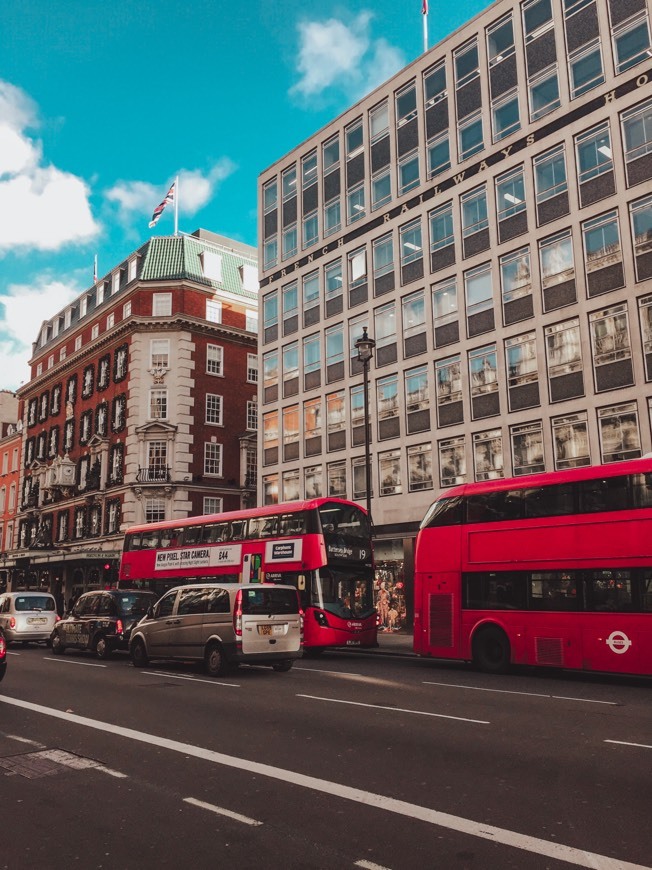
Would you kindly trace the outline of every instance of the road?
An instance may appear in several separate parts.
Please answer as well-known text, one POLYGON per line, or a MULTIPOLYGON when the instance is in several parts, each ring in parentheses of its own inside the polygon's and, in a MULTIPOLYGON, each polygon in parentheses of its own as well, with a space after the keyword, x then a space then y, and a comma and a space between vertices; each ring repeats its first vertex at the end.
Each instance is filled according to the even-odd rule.
POLYGON ((196 868, 366 868, 372 870, 587 867, 614 870, 652 865, 652 708, 649 701, 652 682, 532 671, 496 677, 479 674, 462 665, 350 652, 299 661, 287 675, 248 666, 223 679, 208 679, 197 666, 164 664, 137 671, 123 655, 105 663, 78 651, 56 658, 44 647, 11 647, 6 678, 0 686, 0 868, 196 868))

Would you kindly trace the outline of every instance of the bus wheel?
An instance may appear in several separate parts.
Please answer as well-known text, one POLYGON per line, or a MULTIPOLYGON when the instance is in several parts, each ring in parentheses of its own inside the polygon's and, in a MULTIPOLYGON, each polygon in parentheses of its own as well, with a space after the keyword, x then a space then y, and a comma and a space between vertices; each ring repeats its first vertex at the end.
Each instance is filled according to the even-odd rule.
POLYGON ((227 663, 221 648, 218 643, 212 643, 207 648, 205 654, 205 668, 208 675, 214 677, 222 676, 226 670, 227 663))
POLYGON ((473 662, 478 669, 486 673, 501 674, 507 672, 510 662, 510 646, 508 638, 502 630, 497 627, 493 626, 479 631, 473 642, 473 662))
POLYGON ((134 667, 141 668, 147 667, 149 663, 149 658, 144 644, 141 639, 137 639, 132 643, 130 651, 132 662, 134 667))

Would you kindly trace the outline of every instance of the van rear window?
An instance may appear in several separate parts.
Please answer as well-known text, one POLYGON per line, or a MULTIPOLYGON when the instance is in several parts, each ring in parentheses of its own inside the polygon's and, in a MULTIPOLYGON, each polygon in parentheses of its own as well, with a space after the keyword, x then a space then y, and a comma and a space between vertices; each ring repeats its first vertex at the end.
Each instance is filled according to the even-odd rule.
POLYGON ((298 593, 293 589, 283 589, 276 587, 261 587, 261 588, 243 590, 242 612, 249 615, 262 614, 296 614, 299 610, 298 593))

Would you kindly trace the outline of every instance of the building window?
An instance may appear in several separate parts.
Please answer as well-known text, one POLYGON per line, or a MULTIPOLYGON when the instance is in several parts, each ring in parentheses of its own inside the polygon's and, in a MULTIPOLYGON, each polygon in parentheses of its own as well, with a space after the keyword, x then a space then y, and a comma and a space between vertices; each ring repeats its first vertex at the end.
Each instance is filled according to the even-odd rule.
POLYGON ((510 435, 512 450, 514 476, 545 472, 543 440, 543 430, 541 420, 537 422, 510 426, 510 435))
POLYGON ((454 277, 433 286, 432 291, 433 323, 435 328, 457 320, 458 316, 458 306, 456 282, 454 277))
POLYGON ((411 492, 433 489, 433 474, 432 443, 411 446, 407 448, 408 478, 408 490, 411 492))
MULTIPOLYGON (((453 244, 454 240, 453 215, 453 207, 451 202, 436 209, 429 213, 430 235, 430 246, 431 252, 433 252, 453 244)), ((467 216, 470 221, 475 221, 483 209, 479 205, 475 212, 470 208, 467 216)), ((486 193, 485 195, 484 211, 486 220, 486 193)))
POLYGON ((425 294, 423 290, 419 290, 403 298, 402 304, 403 340, 425 332, 425 294))
POLYGON ((495 65, 514 54, 515 49, 514 44, 513 22, 511 14, 487 29, 487 49, 489 64, 490 67, 495 65))
POLYGON ((370 139, 372 144, 387 135, 389 130, 389 115, 388 102, 387 100, 370 110, 369 115, 369 119, 370 139))
POLYGON ((340 155, 339 140, 337 134, 322 145, 322 163, 324 176, 335 170, 339 165, 340 155))
POLYGON ((525 296, 530 295, 532 291, 530 257, 529 246, 500 257, 501 286, 503 303, 508 303, 525 296))
POLYGON ((283 201, 286 201, 296 195, 296 185, 297 179, 296 166, 292 166, 284 171, 282 174, 282 193, 283 201))
POLYGON ((625 153, 625 158, 628 163, 652 152, 652 99, 622 114, 621 118, 622 122, 625 153))
POLYGON ((346 498, 346 464, 344 460, 339 462, 329 463, 327 467, 327 475, 328 497, 335 497, 346 498))
POLYGON ((347 223, 351 224, 365 216, 365 207, 364 184, 361 183, 347 192, 346 198, 347 202, 347 223))
POLYGON ((393 238, 391 234, 389 234, 373 241, 372 249, 374 280, 393 271, 394 267, 393 238))
POLYGON ((470 81, 479 76, 479 64, 477 40, 474 39, 455 51, 454 56, 455 80, 457 90, 470 81))
POLYGON ((247 309, 245 313, 245 329, 249 332, 258 333, 258 311, 251 309, 247 309))
POLYGON ((97 323, 92 326, 91 331, 91 340, 95 340, 98 338, 99 334, 99 323, 97 323))
POLYGON ((610 364, 620 360, 631 359, 631 346, 626 303, 590 315, 589 320, 591 333, 594 367, 610 364))
POLYGON ((355 457, 352 461, 353 495, 354 500, 361 500, 366 498, 366 470, 367 466, 365 457, 355 457))
POLYGON ((502 439, 502 434, 500 428, 473 434, 473 446, 475 473, 475 481, 504 478, 504 463, 502 439))
POLYGON ((279 434, 278 412, 276 410, 263 415, 263 434, 264 464, 270 464, 267 458, 271 451, 272 461, 270 462, 277 463, 277 454, 279 434))
POLYGON ((432 178, 450 168, 451 164, 450 149, 450 141, 448 131, 432 139, 427 145, 427 162, 428 178, 432 178))
POLYGON ((551 0, 532 0, 522 4, 523 24, 523 29, 526 43, 530 42, 541 35, 553 26, 553 20, 551 4, 551 0))
POLYGON ((542 282, 543 289, 557 284, 568 281, 574 278, 574 262, 572 244, 571 231, 567 230, 539 242, 539 248, 542 282))
POLYGON ((223 445, 213 442, 206 442, 204 445, 204 474, 211 476, 222 476, 222 461, 223 445))
POLYGON ((79 335, 75 337, 74 347, 75 351, 77 351, 81 349, 82 345, 82 337, 83 336, 79 335))
POLYGON ((607 122, 575 138, 578 167, 579 184, 582 184, 602 174, 613 170, 612 150, 611 146, 609 124, 607 122))
POLYGON ((616 73, 621 73, 650 57, 650 37, 647 11, 642 12, 613 29, 612 35, 616 68, 616 73))
POLYGON ((377 417, 380 422, 393 418, 398 418, 399 414, 398 395, 398 374, 393 374, 386 377, 378 379, 376 383, 377 417))
POLYGON ((60 362, 65 360, 67 355, 67 349, 65 345, 60 348, 59 356, 59 360, 60 362))
POLYGON ((319 333, 303 338, 303 367, 304 375, 321 370, 321 342, 319 333))
POLYGON ((582 223, 585 254, 586 269, 588 273, 604 268, 622 259, 617 212, 616 210, 582 223))
POLYGON ((283 347, 282 351, 283 371, 283 379, 285 383, 298 377, 299 362, 298 349, 298 342, 293 342, 283 347))
POLYGON ((341 226, 341 207, 339 195, 324 205, 324 236, 328 236, 340 230, 341 226))
POLYGON ((400 450, 391 450, 379 453, 378 457, 379 469, 380 491, 380 496, 395 495, 402 494, 400 454, 400 450))
POLYGON ((416 87, 414 81, 400 90, 396 95, 396 122, 399 127, 416 117, 417 112, 416 99, 416 87))
MULTIPOLYGON (((643 346, 643 351, 646 356, 652 355, 652 296, 647 296, 639 299, 639 316, 642 334, 643 346)), ((652 379, 650 376, 652 370, 649 365, 646 365, 646 381, 652 379)))
POLYGON ((404 378, 406 409, 406 414, 408 415, 429 409, 430 404, 429 397, 428 370, 426 364, 416 368, 405 371, 404 378))
POLYGON ((165 511, 165 500, 161 498, 151 497, 145 499, 145 523, 163 522, 166 518, 165 511))
POLYGON ((485 264, 474 269, 464 273, 467 317, 470 317, 483 311, 493 308, 493 294, 491 270, 491 264, 485 264))
POLYGON ((641 441, 636 401, 605 408, 598 409, 598 421, 600 437, 601 455, 601 462, 606 463, 638 458, 641 456, 641 441))
POLYGON ((496 344, 492 344, 469 352, 469 361, 471 396, 476 397, 488 393, 496 392, 498 388, 496 344))
POLYGON ((282 255, 283 259, 287 259, 295 255, 298 249, 297 224, 294 223, 284 229, 282 235, 282 255))
POLYGON ((581 372, 583 368, 581 349, 581 340, 579 322, 579 318, 574 318, 565 322, 546 327, 545 334, 547 357, 548 378, 551 379, 575 372, 581 372))
POLYGON ((172 293, 154 293, 152 297, 152 316, 170 316, 172 312, 172 293))
POLYGON ((374 312, 374 328, 377 348, 381 348, 385 346, 396 342, 396 307, 394 301, 378 308, 374 312))
POLYGON ((555 453, 555 469, 560 470, 568 468, 590 465, 590 458, 587 417, 586 412, 552 419, 552 430, 555 453))
POLYGON ((528 90, 531 121, 534 121, 559 108, 560 102, 557 64, 555 64, 540 72, 528 80, 528 90))
POLYGON ((208 515, 219 514, 223 512, 223 497, 205 496, 203 499, 203 515, 208 515))
POLYGON ((499 141, 520 129, 521 125, 520 120, 518 94, 517 90, 515 89, 495 100, 492 103, 492 114, 493 142, 499 141))
POLYGON ((83 399, 87 399, 92 396, 94 389, 94 380, 95 370, 93 365, 85 367, 82 380, 82 387, 81 394, 83 399))
POLYGON ((206 300, 206 321, 213 323, 222 323, 222 303, 215 300, 206 300))
MULTIPOLYGON (((652 197, 648 197, 630 204, 630 211, 632 226, 632 233, 634 245, 634 253, 637 258, 644 254, 649 254, 652 250, 652 197)), ((650 275, 644 275, 638 274, 638 281, 650 275)))
POLYGON ((263 372, 264 376, 263 381, 265 393, 278 385, 279 378, 278 355, 278 351, 274 350, 263 355, 263 372))
POLYGON ((114 327, 115 323, 115 315, 116 314, 112 313, 107 316, 106 325, 106 329, 108 330, 114 327))
POLYGON ((132 302, 128 301, 123 305, 122 316, 122 320, 126 319, 130 317, 132 312, 132 302))
POLYGON ((362 385, 357 385, 350 388, 350 424, 352 430, 365 425, 364 410, 364 389, 362 385))
POLYGON ((348 256, 348 273, 349 289, 353 288, 361 284, 366 283, 367 279, 367 268, 366 249, 362 248, 352 252, 348 256))
POLYGON ((345 395, 343 390, 326 395, 327 423, 327 432, 329 436, 335 433, 344 431, 346 427, 345 410, 345 395))
POLYGON ((299 469, 288 471, 283 472, 282 480, 283 484, 283 500, 286 502, 297 500, 300 498, 300 480, 299 469))
POLYGON ((217 394, 207 393, 206 396, 206 411, 205 422, 208 424, 223 426, 223 397, 217 394))
MULTIPOLYGON (((464 195, 461 199, 461 207, 463 235, 465 238, 483 230, 488 227, 487 204, 486 190, 484 185, 464 195)), ((452 236, 452 225, 451 228, 450 226, 452 236)))
POLYGON ((482 117, 480 111, 462 122, 458 124, 458 138, 459 158, 460 162, 465 160, 483 149, 483 140, 482 117))
POLYGON ((440 470, 440 487, 446 487, 466 482, 466 459, 464 437, 459 435, 459 437, 443 440, 439 442, 438 446, 440 470))
POLYGON ((327 302, 342 295, 343 291, 342 265, 340 259, 324 267, 324 272, 325 294, 327 302))
POLYGON ((168 393, 167 389, 158 389, 151 389, 149 393, 150 399, 150 419, 155 420, 168 420, 168 393))
POLYGON ((266 270, 277 264, 278 258, 278 240, 276 234, 264 240, 263 251, 263 268, 266 270))
POLYGON ((595 39, 569 55, 569 72, 571 92, 571 98, 576 98, 596 87, 604 82, 604 76, 600 40, 595 39))
POLYGON ((567 182, 565 152, 565 146, 561 145, 539 156, 533 161, 536 193, 536 202, 540 203, 567 191, 567 182))
POLYGON ((300 433, 299 430, 299 409, 298 404, 284 408, 282 413, 283 439, 284 452, 291 445, 298 445, 300 433))
POLYGON ((213 375, 222 376, 223 374, 223 365, 224 351, 223 347, 211 344, 207 344, 206 372, 213 375))
POLYGON ((437 405, 440 406, 462 401, 461 362, 461 356, 458 354, 445 359, 435 362, 437 405))
POLYGON ((246 419, 246 427, 248 431, 257 431, 258 427, 258 404, 256 400, 247 400, 246 419))
POLYGON ((496 179, 496 202, 499 222, 513 216, 525 210, 526 206, 525 199, 524 167, 520 167, 501 176, 496 179))
POLYGON ((398 195, 400 196, 404 194, 418 186, 420 182, 419 173, 419 158, 418 153, 416 151, 400 159, 398 166, 398 195))
POLYGON ((278 293, 276 290, 267 294, 263 299, 263 321, 265 333, 266 331, 278 325, 278 293))
POLYGON ((317 242, 319 236, 318 221, 318 214, 316 210, 303 217, 302 230, 303 234, 302 241, 302 245, 304 249, 308 248, 317 242))
POLYGON ((302 158, 301 162, 302 184, 302 188, 305 189, 317 182, 317 153, 316 150, 302 158))
POLYGON ((284 329, 284 334, 296 331, 297 327, 298 305, 298 282, 294 280, 291 284, 285 285, 282 289, 282 302, 284 329))
POLYGON ((276 179, 272 179, 263 186, 263 205, 264 213, 266 214, 276 208, 278 203, 278 184, 276 179))
POLYGON ((278 474, 272 474, 264 477, 262 481, 263 487, 263 503, 266 505, 278 504, 278 474))
POLYGON ((371 205, 372 211, 376 210, 391 200, 392 195, 391 190, 391 174, 389 168, 384 168, 371 178, 371 205))
POLYGON ((505 347, 507 370, 508 387, 512 388, 533 383, 538 381, 538 374, 536 340, 534 331, 506 340, 505 347))
POLYGON ((319 398, 309 400, 304 403, 304 439, 307 441, 314 438, 320 438, 322 434, 322 425, 321 398, 319 398))
POLYGON ((400 228, 401 266, 404 266, 422 257, 423 252, 422 243, 422 236, 421 221, 420 218, 400 228))
POLYGON ((348 161, 363 151, 363 131, 362 118, 349 125, 345 130, 346 158, 348 161))
POLYGON ((170 339, 152 339, 150 342, 150 369, 169 369, 169 363, 170 339))
POLYGON ((258 355, 249 353, 247 355, 247 382, 252 383, 258 383, 258 355))
POLYGON ((424 96, 426 108, 428 108, 445 97, 447 95, 446 82, 446 71, 444 62, 442 61, 435 66, 424 73, 424 96))

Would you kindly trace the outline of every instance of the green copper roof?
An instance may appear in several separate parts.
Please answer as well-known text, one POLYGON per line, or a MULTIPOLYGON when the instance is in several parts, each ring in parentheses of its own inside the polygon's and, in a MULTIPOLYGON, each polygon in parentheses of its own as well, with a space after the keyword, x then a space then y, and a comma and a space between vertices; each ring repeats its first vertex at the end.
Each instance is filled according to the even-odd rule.
POLYGON ((177 280, 186 279, 231 293, 253 299, 257 298, 257 294, 243 288, 239 267, 245 265, 258 269, 255 257, 248 257, 245 251, 240 252, 202 238, 183 235, 175 237, 153 237, 146 247, 143 265, 139 276, 141 280, 177 280), (204 250, 221 256, 222 280, 218 281, 205 277, 202 269, 201 254, 204 250))

